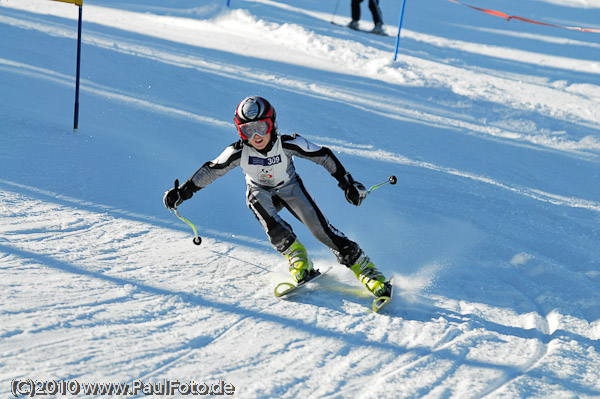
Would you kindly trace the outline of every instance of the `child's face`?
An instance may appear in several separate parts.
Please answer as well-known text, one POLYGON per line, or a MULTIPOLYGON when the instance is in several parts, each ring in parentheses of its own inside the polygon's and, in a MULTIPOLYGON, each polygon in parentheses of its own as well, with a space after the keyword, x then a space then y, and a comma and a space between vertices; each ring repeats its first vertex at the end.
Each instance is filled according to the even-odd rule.
POLYGON ((260 150, 264 149, 267 145, 269 143, 270 139, 271 131, 264 136, 260 136, 259 134, 255 134, 253 138, 248 141, 255 149, 260 150))

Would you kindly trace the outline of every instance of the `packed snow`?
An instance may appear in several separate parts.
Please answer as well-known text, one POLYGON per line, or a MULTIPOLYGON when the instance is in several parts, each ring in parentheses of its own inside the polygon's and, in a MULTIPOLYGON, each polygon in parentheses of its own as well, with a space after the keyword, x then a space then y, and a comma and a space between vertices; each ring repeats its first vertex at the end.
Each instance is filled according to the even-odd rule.
MULTIPOLYGON (((381 1, 387 37, 349 30, 350 1, 230 0, 192 2, 181 0, 84 0, 79 129, 73 133, 73 119, 78 6, 47 0, 0 0, 0 377, 1 397, 26 394, 33 384, 55 397, 107 396, 85 384, 128 384, 133 389, 113 397, 147 397, 150 388, 170 384, 172 397, 222 393, 241 398, 598 398, 600 389, 600 34, 504 20, 446 0, 407 1, 397 57, 394 61, 401 1, 381 1), (283 301, 272 294, 276 283, 290 279, 285 259, 271 248, 262 229, 246 206, 242 169, 232 171, 180 206, 180 214, 195 224, 204 242, 194 246, 192 229, 164 208, 161 197, 177 177, 182 182, 238 138, 232 120, 235 107, 247 95, 263 95, 276 107, 280 132, 298 133, 335 151, 348 170, 368 187, 397 175, 398 183, 377 188, 358 209, 347 203, 335 180, 320 166, 297 158, 296 169, 333 225, 359 243, 386 277, 395 277, 395 298, 379 315, 370 311, 372 296, 336 258, 287 212, 283 212, 318 267, 334 269, 301 293, 283 301)), ((557 25, 599 29, 600 5, 595 0, 463 1, 468 4, 557 25)), ((361 29, 373 27, 366 1, 362 3, 361 29)))

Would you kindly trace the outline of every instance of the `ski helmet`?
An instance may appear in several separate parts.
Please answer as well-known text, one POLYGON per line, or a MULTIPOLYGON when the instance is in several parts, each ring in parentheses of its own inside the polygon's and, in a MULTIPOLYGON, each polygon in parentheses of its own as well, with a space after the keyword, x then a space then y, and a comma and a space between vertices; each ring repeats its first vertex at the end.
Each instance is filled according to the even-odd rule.
MULTIPOLYGON (((264 98, 256 96, 252 96, 246 98, 240 102, 235 111, 234 121, 238 130, 238 134, 245 140, 249 138, 243 133, 243 126, 249 122, 266 121, 268 122, 268 130, 264 132, 267 134, 276 130, 276 113, 274 107, 264 98)), ((272 139, 274 139, 276 135, 272 135, 272 139)))

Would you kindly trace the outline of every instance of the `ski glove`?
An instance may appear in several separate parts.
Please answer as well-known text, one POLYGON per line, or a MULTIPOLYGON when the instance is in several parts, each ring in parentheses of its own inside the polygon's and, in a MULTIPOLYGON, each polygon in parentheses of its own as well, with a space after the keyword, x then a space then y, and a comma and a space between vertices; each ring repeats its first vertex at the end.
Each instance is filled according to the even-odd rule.
POLYGON ((176 178, 174 188, 171 189, 165 192, 163 199, 163 203, 167 209, 172 210, 176 209, 183 201, 188 199, 192 197, 194 192, 200 190, 189 180, 180 187, 179 186, 179 182, 176 178))
POLYGON ((166 190, 163 200, 164 204, 167 209, 172 210, 176 209, 183 201, 181 197, 180 190, 178 187, 175 187, 171 189, 167 191, 166 190))
POLYGON ((367 191, 362 183, 354 181, 353 177, 348 173, 346 173, 339 182, 339 187, 345 192, 345 196, 348 202, 358 207, 367 196, 367 191))

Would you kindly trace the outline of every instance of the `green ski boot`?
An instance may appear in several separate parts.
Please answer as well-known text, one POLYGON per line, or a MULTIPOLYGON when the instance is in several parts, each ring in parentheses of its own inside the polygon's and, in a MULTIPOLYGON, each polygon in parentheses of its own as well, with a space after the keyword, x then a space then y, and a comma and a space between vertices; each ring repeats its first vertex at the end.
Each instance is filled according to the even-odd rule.
POLYGON ((306 278, 313 272, 313 265, 304 246, 296 239, 290 246, 290 247, 283 252, 283 255, 288 259, 290 271, 294 277, 297 283, 301 283, 306 278))
POLYGON ((357 260, 355 264, 350 267, 350 268, 355 274, 358 280, 362 282, 371 293, 378 297, 385 295, 389 295, 388 292, 392 290, 390 284, 386 284, 386 277, 380 272, 378 270, 370 260, 363 252, 357 260))

